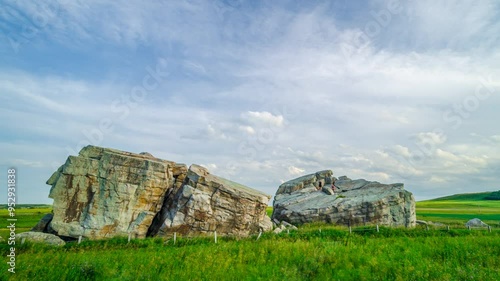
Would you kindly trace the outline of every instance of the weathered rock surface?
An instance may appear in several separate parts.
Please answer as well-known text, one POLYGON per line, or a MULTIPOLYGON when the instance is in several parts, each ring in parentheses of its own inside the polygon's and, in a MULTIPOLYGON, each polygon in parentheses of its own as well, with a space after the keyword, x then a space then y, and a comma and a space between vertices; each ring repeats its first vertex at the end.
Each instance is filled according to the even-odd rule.
POLYGON ((370 223, 391 226, 403 226, 412 227, 416 225, 415 201, 411 192, 405 190, 403 184, 383 184, 362 179, 352 180, 344 176, 336 179, 330 169, 313 174, 308 175, 283 183, 279 188, 275 196, 274 203, 273 220, 284 221, 294 224, 300 224, 314 222, 323 222, 344 225, 352 225, 370 223), (332 187, 333 182, 336 188, 333 195, 323 190, 332 187))
POLYGON ((470 220, 466 223, 466 227, 488 227, 488 225, 480 220, 479 218, 475 218, 471 220, 470 220))
POLYGON ((31 230, 33 232, 50 232, 48 227, 53 218, 53 214, 46 214, 31 230))
POLYGON ((28 241, 32 242, 48 244, 48 245, 61 246, 65 245, 65 243, 62 239, 55 235, 46 233, 36 232, 23 232, 25 233, 20 233, 16 235, 16 239, 20 240, 25 239, 28 241))
POLYGON ((162 223, 157 232, 161 235, 176 232, 182 234, 202 234, 212 232, 216 230, 218 234, 225 235, 247 236, 253 233, 272 230, 272 224, 270 218, 266 214, 266 209, 270 196, 237 183, 210 174, 208 170, 198 165, 192 165, 187 173, 185 184, 180 188, 176 188, 169 196, 163 210, 156 219, 162 223))
POLYGON ((146 155, 135 154, 92 146, 87 146, 81 150, 78 157, 69 156, 65 164, 58 169, 46 183, 52 186, 49 197, 54 199, 53 208, 54 217, 50 225, 59 235, 73 237, 83 236, 93 239, 123 235, 133 232, 139 237, 145 237, 153 218, 161 209, 163 200, 168 189, 173 188, 177 181, 182 181, 181 176, 186 169, 185 165, 159 159, 146 155))
POLYGON ((286 222, 287 221, 282 221, 284 222, 279 222, 276 224, 274 225, 276 226, 274 230, 273 229, 273 233, 278 234, 286 230, 297 230, 299 229, 295 226, 286 222))
POLYGON ((120 236, 125 236, 130 233, 139 238, 172 232, 187 234, 203 233, 216 230, 221 234, 247 235, 261 228, 268 230, 271 223, 265 216, 265 210, 270 197, 257 191, 212 175, 204 168, 194 165, 188 170, 186 165, 156 158, 148 153, 137 154, 92 146, 87 146, 80 151, 79 156, 69 156, 65 164, 58 169, 46 183, 52 186, 49 197, 54 199, 52 221, 44 229, 50 228, 60 236, 72 237, 76 238, 80 236, 92 239, 120 236))

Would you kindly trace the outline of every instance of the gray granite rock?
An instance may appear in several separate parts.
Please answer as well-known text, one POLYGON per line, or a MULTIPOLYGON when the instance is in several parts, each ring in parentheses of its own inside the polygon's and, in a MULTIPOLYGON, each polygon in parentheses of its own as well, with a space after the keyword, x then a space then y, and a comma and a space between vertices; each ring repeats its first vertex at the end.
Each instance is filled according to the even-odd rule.
POLYGON ((412 227, 416 225, 415 201, 411 192, 405 190, 403 184, 383 184, 376 182, 367 181, 363 179, 352 180, 344 176, 334 179, 332 171, 327 170, 295 179, 281 185, 278 189, 273 204, 274 208, 272 218, 280 221, 284 221, 294 224, 299 224, 315 222, 323 222, 342 225, 352 225, 370 223, 391 226, 403 226, 412 227), (326 182, 333 182, 336 188, 335 195, 329 195, 323 191, 317 189, 318 185, 324 187, 326 182))

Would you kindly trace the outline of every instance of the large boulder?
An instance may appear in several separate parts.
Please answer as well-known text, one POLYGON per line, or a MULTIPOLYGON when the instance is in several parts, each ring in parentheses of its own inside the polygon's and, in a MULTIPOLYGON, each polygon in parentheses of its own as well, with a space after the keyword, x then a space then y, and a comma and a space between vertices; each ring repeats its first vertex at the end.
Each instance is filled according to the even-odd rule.
POLYGON ((54 199, 53 208, 53 217, 47 228, 61 236, 75 238, 81 236, 91 239, 98 239, 117 236, 125 236, 131 234, 135 237, 141 238, 169 232, 173 230, 183 233, 200 233, 217 230, 221 233, 248 234, 256 231, 261 224, 265 226, 268 222, 265 218, 265 207, 271 197, 254 190, 209 174, 206 170, 198 166, 193 166, 189 171, 186 165, 156 158, 148 153, 136 154, 117 150, 91 146, 87 146, 81 150, 78 156, 69 156, 65 164, 58 169, 46 183, 52 186, 49 197, 54 199), (169 218, 176 223, 168 223, 169 218))
POLYGON ((175 232, 182 234, 192 234, 196 235, 210 233, 215 231, 219 234, 224 235, 247 236, 253 233, 272 230, 272 224, 270 219, 266 214, 266 208, 270 199, 270 196, 229 180, 210 174, 206 168, 193 164, 188 171, 185 183, 182 187, 174 190, 157 219, 161 224, 158 230, 159 236, 175 232))
POLYGON ((52 186, 49 197, 54 199, 53 208, 54 215, 50 225, 59 235, 73 237, 83 236, 93 239, 122 235, 126 235, 131 232, 138 237, 145 237, 155 215, 160 211, 166 192, 174 186, 177 181, 182 181, 182 172, 188 169, 184 165, 155 158, 145 154, 135 154, 92 146, 87 146, 80 151, 79 156, 69 156, 65 164, 56 171, 46 183, 52 186))
POLYGON ((392 184, 383 184, 362 179, 352 180, 344 176, 335 179, 332 171, 328 170, 305 176, 283 183, 279 188, 275 196, 273 204, 274 208, 272 218, 278 221, 284 221, 294 224, 299 224, 315 222, 323 222, 341 225, 353 225, 367 223, 391 226, 401 226, 412 227, 416 225, 415 202, 412 193, 404 189, 404 185, 400 183, 392 184), (335 187, 332 193, 326 192, 324 188, 332 188, 332 183, 335 187))

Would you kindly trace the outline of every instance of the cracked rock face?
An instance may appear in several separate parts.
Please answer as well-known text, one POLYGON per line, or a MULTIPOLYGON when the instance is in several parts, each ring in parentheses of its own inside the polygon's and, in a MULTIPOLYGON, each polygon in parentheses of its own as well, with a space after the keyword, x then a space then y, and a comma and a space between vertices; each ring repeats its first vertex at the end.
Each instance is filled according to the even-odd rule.
POLYGON ((272 224, 270 219, 266 214, 266 209, 270 196, 237 183, 210 174, 207 169, 197 165, 192 165, 188 171, 185 183, 181 188, 177 188, 169 195, 162 211, 156 219, 162 224, 158 230, 159 236, 175 232, 182 234, 203 234, 216 231, 222 235, 248 236, 252 233, 272 230, 272 224))
POLYGON ((415 201, 411 192, 405 190, 403 184, 383 184, 362 179, 352 180, 344 176, 336 179, 331 171, 327 170, 288 181, 280 186, 275 196, 274 203, 273 219, 280 221, 286 221, 293 224, 299 224, 315 222, 323 222, 341 225, 357 225, 367 223, 391 226, 401 226, 412 227, 416 225, 415 201), (331 189, 334 184, 335 190, 331 189))
POLYGON ((139 238, 167 233, 171 230, 187 234, 208 232, 216 230, 222 234, 248 234, 266 225, 265 210, 270 196, 232 182, 210 175, 206 169, 194 165, 189 171, 186 165, 156 158, 148 153, 137 154, 92 146, 87 146, 80 151, 79 156, 70 156, 64 165, 59 168, 46 183, 52 186, 49 197, 54 199, 53 208, 54 215, 48 227, 60 236, 75 237, 82 236, 92 239, 98 239, 119 236, 125 236, 130 233, 139 238))

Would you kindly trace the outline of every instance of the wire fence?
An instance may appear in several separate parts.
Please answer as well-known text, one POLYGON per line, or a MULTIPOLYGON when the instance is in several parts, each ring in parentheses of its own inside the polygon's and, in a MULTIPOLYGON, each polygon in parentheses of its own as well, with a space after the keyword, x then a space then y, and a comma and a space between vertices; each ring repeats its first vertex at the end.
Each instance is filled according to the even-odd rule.
MULTIPOLYGON (((481 231, 489 233, 500 231, 500 227, 488 225, 486 226, 467 226, 436 224, 421 224, 411 228, 398 228, 379 225, 338 226, 328 225, 320 226, 316 228, 311 226, 303 228, 287 228, 279 233, 267 232, 259 232, 248 237, 240 237, 232 235, 221 235, 214 231, 201 236, 189 235, 183 235, 176 232, 157 238, 162 240, 165 245, 183 245, 199 243, 212 243, 217 244, 222 241, 226 242, 245 239, 251 239, 257 241, 261 240, 263 236, 267 237, 272 236, 297 236, 304 237, 308 235, 314 236, 314 232, 321 237, 331 236, 333 232, 337 233, 345 233, 342 235, 362 234, 366 233, 381 234, 402 229, 410 233, 413 231, 422 232, 422 231, 429 232, 437 231, 442 232, 448 232, 456 230, 467 231, 481 231)), ((127 237, 123 237, 127 240, 127 244, 134 243, 144 240, 138 237, 134 233, 130 232, 127 237)), ((80 235, 76 241, 77 245, 89 240, 80 235)), ((21 244, 24 244, 26 239, 22 239, 21 244)))

